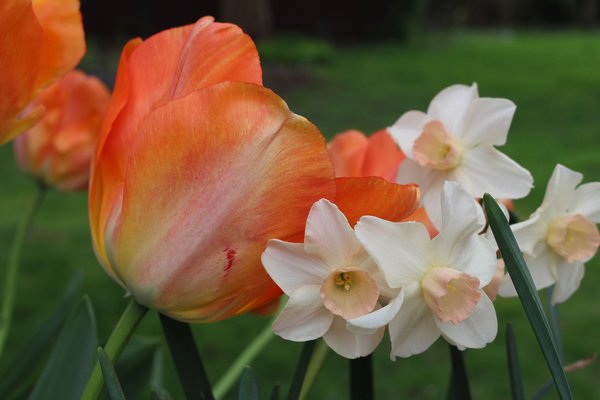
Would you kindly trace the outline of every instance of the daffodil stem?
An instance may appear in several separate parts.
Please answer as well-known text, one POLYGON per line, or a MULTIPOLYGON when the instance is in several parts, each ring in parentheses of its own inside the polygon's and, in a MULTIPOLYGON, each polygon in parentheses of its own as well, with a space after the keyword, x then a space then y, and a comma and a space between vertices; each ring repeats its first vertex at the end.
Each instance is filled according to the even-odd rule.
POLYGON ((213 389, 213 393, 216 400, 222 399, 229 391, 239 378, 245 367, 254 360, 254 359, 266 346, 274 337, 271 326, 273 321, 270 321, 265 327, 244 350, 233 363, 216 384, 213 389))
POLYGON ((14 311, 17 282, 21 256, 23 245, 28 232, 32 224, 34 217, 42 202, 47 189, 43 184, 38 184, 32 201, 17 229, 12 245, 8 262, 2 295, 2 302, 0 318, 0 358, 1 358, 11 324, 14 311))
POLYGON ((546 289, 546 300, 547 300, 549 323, 551 330, 555 343, 559 358, 563 363, 563 350, 562 339, 560 329, 558 306, 553 304, 552 303, 552 298, 554 287, 554 285, 546 289))
MULTIPOLYGON (((103 349, 112 363, 116 363, 121 353, 140 322, 148 310, 147 308, 141 305, 132 299, 126 307, 120 319, 111 334, 103 349)), ((89 378, 81 398, 83 400, 95 400, 100 396, 103 386, 103 378, 99 362, 97 362, 89 378)))
POLYGON ((374 399, 373 381, 372 358, 371 354, 366 356, 350 360, 350 398, 354 400, 370 400, 374 399))
POLYGON ((319 372, 321 367, 324 362, 329 350, 329 348, 323 340, 319 340, 317 343, 316 348, 313 354, 309 363, 304 381, 302 385, 301 391, 298 399, 302 400, 306 398, 315 379, 319 372))

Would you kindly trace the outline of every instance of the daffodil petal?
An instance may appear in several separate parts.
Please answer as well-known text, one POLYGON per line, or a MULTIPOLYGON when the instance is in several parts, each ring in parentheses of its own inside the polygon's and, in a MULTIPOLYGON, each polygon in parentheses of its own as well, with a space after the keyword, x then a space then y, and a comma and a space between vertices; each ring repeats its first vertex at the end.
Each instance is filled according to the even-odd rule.
POLYGON ((505 144, 516 107, 512 101, 506 99, 496 98, 478 98, 473 100, 468 109, 462 122, 462 126, 457 131, 463 134, 458 135, 461 139, 462 144, 466 147, 474 147, 481 144, 490 144, 496 146, 500 146, 505 144))
POLYGON ((340 317, 334 317, 333 322, 330 328, 323 337, 324 340, 332 350, 344 357, 350 359, 367 356, 373 352, 382 340, 385 331, 383 327, 370 334, 362 335, 351 332, 346 327, 346 320, 340 317))
POLYGON ((515 199, 525 197, 533 187, 533 178, 529 172, 507 156, 489 145, 482 145, 463 153, 462 164, 453 171, 457 181, 474 197, 482 197, 486 192, 497 198, 508 198, 515 199))
MULTIPOLYGON (((526 254, 524 255, 524 259, 527 265, 536 289, 539 290, 550 286, 557 281, 553 272, 558 256, 554 254, 551 250, 547 249, 547 250, 540 252, 539 256, 533 257, 526 254)), ((509 274, 506 274, 498 292, 499 295, 503 297, 514 297, 518 295, 509 274)))
POLYGON ((551 177, 548 183, 544 198, 539 210, 544 210, 545 217, 553 219, 564 213, 573 203, 575 196, 575 188, 583 180, 583 175, 560 164, 556 164, 551 177))
POLYGON ((312 206, 307 219, 306 223, 304 247, 306 252, 319 257, 324 260, 329 267, 333 269, 337 268, 350 267, 352 256, 358 252, 360 245, 356 239, 353 231, 343 213, 333 204, 325 199, 321 199, 312 206))
POLYGON ((469 86, 459 84, 450 86, 437 94, 431 102, 428 108, 427 113, 432 119, 441 121, 447 130, 452 134, 458 130, 460 124, 468 110, 471 103, 478 98, 478 91, 477 84, 469 86))
POLYGON ((290 243, 275 239, 271 239, 268 243, 266 250, 262 253, 262 262, 266 270, 270 276, 285 293, 289 295, 302 286, 307 285, 320 285, 330 271, 330 268, 325 264, 321 258, 305 253, 303 243, 290 243))
POLYGON ((397 357, 405 358, 416 354, 420 354, 429 348, 439 337, 441 333, 435 322, 435 317, 431 312, 424 300, 418 284, 416 284, 405 293, 404 301, 400 311, 396 316, 389 324, 389 330, 392 348, 390 356, 393 361, 397 357))
POLYGON ((571 212, 581 214, 595 223, 600 223, 600 182, 593 182, 579 186, 575 191, 574 203, 570 210, 571 212))
POLYGON ((392 126, 388 128, 388 131, 400 148, 404 154, 411 158, 414 156, 412 150, 415 140, 421 135, 424 125, 432 119, 426 113, 419 111, 410 111, 403 114, 392 126))
POLYGON ((552 304, 562 303, 568 299, 579 287, 584 276, 585 270, 583 262, 577 262, 569 263, 564 260, 555 266, 556 282, 552 292, 552 304))
POLYGON ((401 308, 404 298, 404 291, 400 290, 397 296, 392 299, 387 305, 376 310, 368 314, 349 320, 348 321, 348 330, 358 334, 370 334, 374 332, 374 330, 384 327, 395 318, 401 308))
POLYGON ((436 322, 444 337, 448 338, 456 345, 467 348, 482 348, 495 339, 497 332, 497 319, 495 310, 492 302, 482 290, 482 296, 469 318, 457 324, 450 322, 443 323, 437 319, 436 322))
POLYGON ((427 267, 427 262, 425 258, 426 250, 430 240, 428 232, 424 225, 414 222, 395 223, 373 217, 366 216, 360 219, 355 229, 356 236, 372 258, 382 271, 388 284, 393 288, 398 288, 410 282, 419 281, 427 267))
POLYGON ((521 251, 525 253, 532 254, 535 248, 539 242, 544 240, 547 232, 548 225, 542 221, 540 221, 540 215, 536 215, 525 221, 512 225, 510 225, 521 251))
POLYGON ((287 303, 273 324, 273 329, 274 333, 287 340, 296 341, 307 341, 316 339, 322 337, 330 328, 333 320, 333 316, 322 304, 319 293, 320 289, 318 285, 311 285, 298 288, 290 297, 287 303))

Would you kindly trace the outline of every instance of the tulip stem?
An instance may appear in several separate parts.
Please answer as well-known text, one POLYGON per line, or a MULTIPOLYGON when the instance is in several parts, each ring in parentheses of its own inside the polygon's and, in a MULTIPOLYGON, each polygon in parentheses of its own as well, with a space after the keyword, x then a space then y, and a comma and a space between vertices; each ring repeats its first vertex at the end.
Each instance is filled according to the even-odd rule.
POLYGON ((34 217, 42 202, 46 191, 46 187, 40 183, 36 188, 33 199, 23 218, 18 226, 14 237, 4 280, 4 288, 2 292, 2 304, 0 318, 0 358, 1 358, 11 324, 14 311, 17 281, 22 250, 25 239, 33 221, 34 217))
MULTIPOLYGON (((145 314, 149 310, 132 299, 127 306, 105 345, 104 350, 112 363, 115 364, 130 338, 145 314)), ((95 400, 100 396, 103 386, 103 377, 99 362, 97 362, 89 378, 81 398, 83 400, 95 400)))
POLYGON ((274 336, 271 325, 272 325, 272 321, 270 321, 265 327, 244 350, 215 385, 213 391, 215 399, 218 400, 223 399, 228 392, 237 381, 246 366, 254 360, 254 359, 264 348, 271 340, 274 336))

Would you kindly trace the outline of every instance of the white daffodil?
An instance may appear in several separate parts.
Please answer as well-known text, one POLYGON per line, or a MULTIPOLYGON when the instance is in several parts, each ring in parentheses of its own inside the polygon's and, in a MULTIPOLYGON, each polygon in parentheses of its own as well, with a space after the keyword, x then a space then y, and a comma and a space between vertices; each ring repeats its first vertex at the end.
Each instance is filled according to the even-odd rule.
POLYGON ((426 113, 418 111, 410 111, 402 115, 393 126, 387 128, 406 156, 398 171, 397 183, 416 183, 421 187, 424 208, 435 226, 439 228, 441 223, 440 196, 444 180, 457 181, 471 196, 481 198, 486 192, 497 198, 520 198, 526 196, 531 189, 533 180, 531 174, 511 159, 493 147, 505 144, 515 108, 515 104, 506 99, 492 98, 479 98, 477 84, 471 86, 453 85, 438 93, 431 102, 426 113))
MULTIPOLYGON (((554 285, 551 302, 554 304, 563 302, 571 296, 579 286, 584 274, 584 263, 594 256, 600 244, 600 236, 596 224, 600 222, 600 181, 576 186, 582 181, 583 175, 559 164, 555 168, 548 184, 542 205, 527 220, 512 226, 513 232, 522 251, 535 285, 539 289, 554 285)), ((499 291, 500 296, 516 296, 516 291, 508 274, 499 291)))
MULTIPOLYGON (((492 279, 496 271, 495 249, 491 242, 478 234, 485 225, 479 216, 478 206, 472 197, 455 182, 446 182, 443 188, 442 199, 442 228, 437 236, 431 240, 424 225, 412 222, 394 223, 373 217, 362 217, 355 228, 356 236, 381 270, 390 288, 403 288, 403 303, 394 316, 387 316, 392 346, 391 358, 406 357, 423 352, 441 335, 449 342, 461 348, 481 348, 494 339, 497 332, 497 320, 493 305, 483 289, 492 279)), ((369 320, 370 314, 349 322, 351 329, 358 332, 376 327, 377 323, 369 320)))
MULTIPOLYGON (((346 329, 347 321, 377 310, 382 311, 378 302, 380 292, 377 282, 377 268, 354 236, 354 232, 343 213, 328 200, 322 199, 312 206, 307 219, 304 243, 291 243, 275 239, 270 240, 262 256, 263 265, 270 276, 290 299, 273 324, 273 332, 285 339, 293 341, 307 341, 322 337, 335 352, 347 358, 355 358, 368 355, 378 346, 384 334, 384 326, 357 334, 346 329)), ((399 308, 402 299, 396 291, 394 296, 398 298, 383 311, 393 307, 399 308)))

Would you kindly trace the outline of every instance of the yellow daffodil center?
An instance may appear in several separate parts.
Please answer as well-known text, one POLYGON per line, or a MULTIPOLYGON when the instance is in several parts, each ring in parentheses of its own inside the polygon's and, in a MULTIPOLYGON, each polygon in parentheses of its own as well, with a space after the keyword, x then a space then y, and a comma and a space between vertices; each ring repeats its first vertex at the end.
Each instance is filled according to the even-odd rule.
POLYGON ((379 290, 374 280, 368 271, 359 268, 349 267, 350 268, 337 269, 332 271, 323 282, 320 291, 324 306, 334 314, 342 317, 347 320, 358 317, 370 312, 374 309, 379 297, 379 290))
POLYGON ((348 291, 351 289, 353 281, 352 274, 351 272, 340 272, 335 278, 335 285, 339 288, 348 291))
POLYGON ((562 217, 551 223, 548 228, 546 239, 549 246, 557 253, 564 258, 570 263, 577 261, 585 261, 593 256, 596 252, 600 244, 600 234, 595 224, 591 221, 580 214, 562 217))
POLYGON ((437 170, 445 170, 452 169, 460 163, 462 153, 454 138, 447 132, 443 124, 439 121, 434 120, 429 122, 425 125, 421 134, 414 143, 413 148, 414 159, 422 166, 431 168, 437 170))
POLYGON ((456 325, 470 316, 481 297, 481 293, 479 289, 479 279, 468 275, 448 267, 432 267, 425 275, 421 281, 421 286, 426 303, 442 322, 451 322, 456 325))

